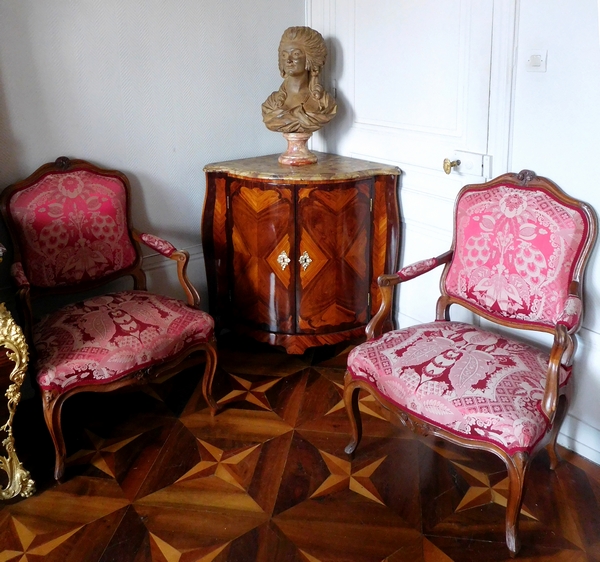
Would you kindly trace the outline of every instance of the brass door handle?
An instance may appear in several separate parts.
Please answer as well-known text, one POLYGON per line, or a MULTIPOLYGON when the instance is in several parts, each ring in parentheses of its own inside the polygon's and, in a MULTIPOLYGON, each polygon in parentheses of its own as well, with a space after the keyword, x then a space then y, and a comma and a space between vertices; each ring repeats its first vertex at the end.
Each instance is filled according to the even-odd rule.
POLYGON ((450 174, 452 170, 453 167, 457 167, 460 166, 461 162, 459 159, 452 161, 450 159, 446 158, 443 162, 443 169, 446 174, 450 174))

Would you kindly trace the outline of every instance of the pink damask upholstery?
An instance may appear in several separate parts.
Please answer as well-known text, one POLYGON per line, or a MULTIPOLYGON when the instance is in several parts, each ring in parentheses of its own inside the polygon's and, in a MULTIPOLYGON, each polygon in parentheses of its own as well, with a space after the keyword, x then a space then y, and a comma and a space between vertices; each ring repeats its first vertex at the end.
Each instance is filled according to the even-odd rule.
POLYGON ((61 393, 71 388, 84 385, 105 384, 121 378, 128 374, 169 358, 196 343, 210 341, 213 336, 214 321, 207 313, 190 307, 178 300, 142 291, 130 291, 101 296, 64 307, 42 319, 34 328, 33 336, 38 357, 36 362, 37 380, 41 388, 61 393))
POLYGON ((439 265, 437 258, 429 258, 404 267, 396 273, 402 281, 406 281, 429 271, 433 269, 439 265))
MULTIPOLYGON (((400 408, 415 415, 424 421, 443 427, 460 436, 493 442, 511 455, 520 450, 530 450, 546 432, 550 422, 540 409, 549 357, 548 353, 536 348, 481 329, 472 325, 456 322, 439 321, 390 332, 353 349, 348 358, 348 372, 355 378, 362 378, 400 408)), ((561 368, 560 385, 567 381, 571 369, 561 368)))
POLYGON ((142 233, 140 236, 141 241, 148 246, 160 254, 166 257, 170 257, 176 250, 175 246, 174 246, 169 242, 162 239, 152 234, 142 233))
POLYGON ((212 384, 216 370, 217 353, 213 319, 200 309, 200 295, 187 276, 189 253, 154 235, 136 231, 130 224, 130 182, 122 172, 101 168, 87 161, 61 157, 43 165, 26 178, 6 188, 0 195, 0 210, 11 237, 14 253, 11 274, 15 282, 23 327, 35 360, 32 364, 42 397, 44 417, 55 447, 55 479, 62 478, 65 469, 66 447, 62 430, 62 406, 67 399, 82 392, 108 392, 129 386, 163 381, 185 369, 202 366, 202 395, 212 415, 219 408, 212 394, 212 384), (184 300, 148 293, 140 243, 144 243, 163 256, 175 267, 184 300), (130 285, 133 290, 114 293, 115 288, 130 285), (128 285, 115 285, 116 280, 122 280, 128 285))
POLYGON ((491 190, 487 189, 467 191, 457 203, 455 255, 445 281, 446 291, 453 296, 475 304, 488 313, 519 321, 554 326, 564 307, 572 274, 573 262, 587 238, 586 218, 582 210, 559 201, 549 194, 539 190, 529 190, 511 186, 500 185, 491 190))
POLYGON ((566 326, 569 331, 580 325, 582 314, 583 305, 581 299, 577 296, 570 295, 565 301, 564 309, 557 319, 557 324, 562 324, 566 326))
POLYGON ((462 446, 491 452, 505 461, 509 482, 505 528, 507 546, 514 557, 520 546, 517 530, 526 472, 532 457, 544 447, 548 453, 552 469, 559 463, 555 447, 560 425, 566 413, 577 333, 583 317, 582 276, 596 238, 597 218, 590 206, 569 196, 549 180, 526 170, 518 174, 507 174, 485 183, 465 186, 459 193, 455 205, 453 245, 448 252, 404 267, 396 273, 379 276, 382 306, 366 328, 367 341, 350 351, 345 381, 344 398, 353 436, 345 451, 353 455, 363 435, 358 393, 366 391, 410 429, 425 434, 432 434, 462 446), (393 311, 393 288, 426 273, 444 264, 434 322, 384 332, 393 311), (526 333, 518 337, 504 328, 542 331, 553 336, 551 349, 528 343, 526 333), (451 321, 450 309, 458 304, 476 316, 473 324, 451 321), (486 321, 484 330, 477 315, 486 321))
POLYGON ((49 287, 96 279, 130 266, 136 260, 136 253, 128 234, 125 187, 118 178, 105 176, 82 170, 61 174, 50 174, 43 177, 36 183, 14 195, 9 204, 9 209, 20 239, 28 279, 34 286, 49 287))

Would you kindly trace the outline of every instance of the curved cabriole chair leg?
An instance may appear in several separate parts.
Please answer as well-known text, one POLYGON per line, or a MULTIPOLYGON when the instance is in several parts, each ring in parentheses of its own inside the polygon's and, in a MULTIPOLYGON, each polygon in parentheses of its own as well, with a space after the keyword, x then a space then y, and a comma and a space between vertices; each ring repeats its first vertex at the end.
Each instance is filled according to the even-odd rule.
POLYGON ((567 397, 564 394, 560 399, 557 410, 550 433, 550 439, 545 448, 549 456, 550 462, 550 469, 555 470, 560 462, 561 459, 556 449, 556 443, 560 428, 566 415, 568 403, 567 397))
POLYGON ((351 427, 351 440, 348 444, 345 449, 346 454, 352 455, 360 442, 362 435, 362 424, 359 406, 359 399, 360 387, 352 381, 349 374, 347 372, 346 376, 344 394, 344 401, 348 417, 351 427))
POLYGON ((62 431, 61 418, 62 407, 65 397, 62 395, 55 396, 51 391, 43 391, 43 407, 46 424, 55 448, 55 463, 54 476, 56 480, 60 480, 64 474, 65 467, 66 447, 62 431))
POLYGON ((212 394, 212 386, 217 364, 217 352, 214 343, 212 343, 207 345, 206 350, 206 364, 202 384, 202 391, 204 398, 210 409, 211 416, 214 416, 218 412, 219 407, 212 394))
POLYGON ((511 558, 514 558, 520 549, 520 541, 518 535, 518 520, 522 504, 524 487, 524 481, 529 462, 529 455, 524 452, 518 452, 513 456, 504 458, 507 467, 509 480, 509 494, 506 511, 506 541, 510 554, 511 558))

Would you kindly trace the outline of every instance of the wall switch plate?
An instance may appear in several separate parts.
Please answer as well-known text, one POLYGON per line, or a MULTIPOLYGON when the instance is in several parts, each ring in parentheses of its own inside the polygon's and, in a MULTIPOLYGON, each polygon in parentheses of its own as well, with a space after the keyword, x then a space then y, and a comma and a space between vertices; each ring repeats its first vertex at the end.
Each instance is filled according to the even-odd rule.
POLYGON ((529 72, 546 72, 547 64, 547 50, 533 50, 529 52, 526 64, 526 70, 529 72))

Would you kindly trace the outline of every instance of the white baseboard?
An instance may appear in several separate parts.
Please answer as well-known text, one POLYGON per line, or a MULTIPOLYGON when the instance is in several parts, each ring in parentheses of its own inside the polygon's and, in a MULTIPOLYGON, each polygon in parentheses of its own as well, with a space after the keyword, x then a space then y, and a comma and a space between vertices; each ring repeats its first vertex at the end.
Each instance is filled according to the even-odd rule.
POLYGON ((595 428, 574 416, 567 414, 558 437, 558 443, 597 464, 600 465, 600 430, 595 428))

